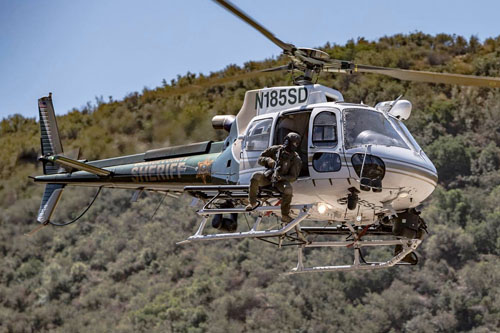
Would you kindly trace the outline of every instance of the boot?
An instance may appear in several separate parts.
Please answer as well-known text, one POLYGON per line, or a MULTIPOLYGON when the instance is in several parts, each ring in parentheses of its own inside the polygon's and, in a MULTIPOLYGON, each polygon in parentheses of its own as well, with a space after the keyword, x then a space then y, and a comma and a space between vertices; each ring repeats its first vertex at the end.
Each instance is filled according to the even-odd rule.
POLYGON ((291 216, 287 215, 282 215, 281 220, 284 223, 288 223, 292 221, 294 219, 291 216))

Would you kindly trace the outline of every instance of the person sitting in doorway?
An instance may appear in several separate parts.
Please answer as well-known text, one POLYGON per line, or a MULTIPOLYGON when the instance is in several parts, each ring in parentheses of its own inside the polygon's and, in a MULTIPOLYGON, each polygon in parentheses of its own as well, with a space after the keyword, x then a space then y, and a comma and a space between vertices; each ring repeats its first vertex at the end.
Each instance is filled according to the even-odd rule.
POLYGON ((291 184, 296 180, 300 172, 302 166, 302 162, 297 150, 301 142, 301 138, 299 134, 293 132, 286 135, 283 145, 275 145, 270 147, 263 151, 258 160, 259 164, 266 167, 266 171, 256 172, 252 175, 249 192, 249 204, 245 207, 248 212, 258 207, 257 196, 260 187, 271 185, 275 188, 282 194, 281 203, 281 208, 282 222, 288 223, 294 219, 289 215, 293 194, 293 189, 291 184))

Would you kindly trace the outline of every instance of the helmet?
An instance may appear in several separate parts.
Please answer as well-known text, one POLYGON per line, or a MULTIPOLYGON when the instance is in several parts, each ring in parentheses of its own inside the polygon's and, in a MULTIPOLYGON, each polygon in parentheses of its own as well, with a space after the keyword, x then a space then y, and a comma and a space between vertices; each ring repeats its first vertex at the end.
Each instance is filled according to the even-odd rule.
POLYGON ((295 150, 299 147, 301 142, 301 138, 299 134, 292 132, 286 135, 284 142, 284 146, 293 150, 295 150))

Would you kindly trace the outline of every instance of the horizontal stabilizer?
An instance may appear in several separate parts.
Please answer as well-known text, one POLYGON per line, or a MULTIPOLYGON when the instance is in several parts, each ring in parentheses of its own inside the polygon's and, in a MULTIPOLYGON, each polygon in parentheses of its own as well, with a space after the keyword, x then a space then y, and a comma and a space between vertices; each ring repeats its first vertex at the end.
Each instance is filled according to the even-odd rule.
POLYGON ((74 169, 91 173, 95 174, 99 176, 109 176, 111 173, 111 171, 97 167, 66 157, 58 155, 49 156, 45 159, 51 162, 58 164, 66 168, 74 169))
POLYGON ((48 223, 50 219, 61 196, 63 189, 65 185, 63 184, 53 184, 51 183, 46 185, 45 189, 38 214, 37 221, 44 224, 48 223))

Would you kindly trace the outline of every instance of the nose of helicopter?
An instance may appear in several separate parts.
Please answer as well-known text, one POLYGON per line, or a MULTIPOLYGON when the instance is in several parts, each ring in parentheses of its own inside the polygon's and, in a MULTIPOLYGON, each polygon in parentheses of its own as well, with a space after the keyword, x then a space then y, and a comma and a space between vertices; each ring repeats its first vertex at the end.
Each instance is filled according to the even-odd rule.
POLYGON ((408 174, 412 176, 421 178, 436 185, 438 177, 436 168, 423 152, 419 153, 408 150, 407 149, 391 147, 392 154, 383 153, 384 151, 377 152, 373 150, 373 154, 382 158, 386 166, 386 172, 398 172, 402 174, 408 174))
POLYGON ((415 206, 427 198, 434 190, 437 184, 438 178, 436 168, 423 152, 418 153, 407 149, 392 147, 389 149, 381 147, 374 147, 370 153, 382 159, 385 165, 385 175, 383 179, 383 185, 384 191, 393 197, 397 196, 397 199, 393 200, 393 205, 396 210, 399 206, 415 206))

